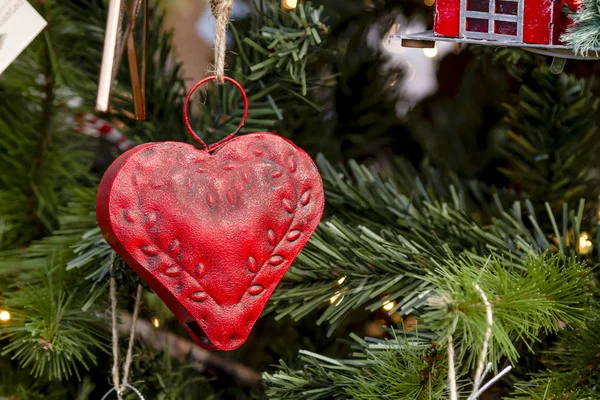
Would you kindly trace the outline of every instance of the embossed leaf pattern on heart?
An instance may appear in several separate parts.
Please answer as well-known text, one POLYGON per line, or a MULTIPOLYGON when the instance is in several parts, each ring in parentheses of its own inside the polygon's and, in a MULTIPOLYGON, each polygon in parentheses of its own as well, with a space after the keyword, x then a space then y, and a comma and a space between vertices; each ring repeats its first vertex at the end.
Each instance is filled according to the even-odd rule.
POLYGON ((173 311, 199 344, 209 348, 232 349, 244 342, 276 286, 319 222, 324 204, 322 183, 316 167, 309 156, 290 142, 274 134, 260 133, 235 138, 212 154, 198 150, 187 144, 171 142, 141 145, 126 153, 117 160, 103 178, 97 199, 97 212, 100 225, 108 242, 150 285, 173 311))

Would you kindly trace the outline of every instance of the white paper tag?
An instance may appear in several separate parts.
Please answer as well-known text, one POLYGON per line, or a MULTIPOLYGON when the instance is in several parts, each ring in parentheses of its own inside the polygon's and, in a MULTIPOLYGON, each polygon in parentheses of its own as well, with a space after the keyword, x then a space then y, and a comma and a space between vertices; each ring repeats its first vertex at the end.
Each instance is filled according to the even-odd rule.
POLYGON ((41 31, 48 24, 26 0, 0 0, 0 74, 5 70, 41 31))

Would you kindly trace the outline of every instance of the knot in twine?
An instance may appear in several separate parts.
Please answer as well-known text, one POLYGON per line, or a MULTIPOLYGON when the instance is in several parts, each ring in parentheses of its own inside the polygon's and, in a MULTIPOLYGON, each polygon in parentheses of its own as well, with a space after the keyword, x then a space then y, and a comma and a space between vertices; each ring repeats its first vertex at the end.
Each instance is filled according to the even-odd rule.
POLYGON ((224 83, 226 46, 227 42, 226 37, 229 18, 233 5, 233 0, 211 0, 210 4, 213 16, 215 17, 216 23, 214 42, 215 58, 215 74, 217 83, 221 84, 224 83))

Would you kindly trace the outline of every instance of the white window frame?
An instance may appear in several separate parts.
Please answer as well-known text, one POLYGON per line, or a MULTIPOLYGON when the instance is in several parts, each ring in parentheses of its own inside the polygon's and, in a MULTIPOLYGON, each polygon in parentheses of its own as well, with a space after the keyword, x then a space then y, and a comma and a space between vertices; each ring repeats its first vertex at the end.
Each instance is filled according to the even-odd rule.
POLYGON ((517 15, 511 15, 496 13, 495 6, 497 0, 489 0, 489 8, 488 12, 474 11, 467 10, 467 0, 460 0, 460 36, 464 38, 489 40, 498 41, 523 42, 523 28, 524 0, 501 0, 508 2, 513 2, 517 3, 517 15), (500 21, 515 22, 517 25, 517 33, 515 36, 511 35, 498 34, 494 33, 495 21, 500 21), (488 33, 466 31, 467 24, 467 18, 474 18, 488 20, 488 33))

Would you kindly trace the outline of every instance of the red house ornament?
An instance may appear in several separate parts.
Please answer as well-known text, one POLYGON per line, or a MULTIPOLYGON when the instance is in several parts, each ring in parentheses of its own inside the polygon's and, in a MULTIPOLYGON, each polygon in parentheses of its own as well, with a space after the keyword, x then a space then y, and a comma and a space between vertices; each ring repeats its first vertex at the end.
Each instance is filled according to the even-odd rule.
POLYGON ((559 38, 562 29, 560 17, 561 11, 561 4, 552 0, 437 0, 435 4, 435 11, 434 30, 435 34, 441 36, 490 41, 545 45, 560 45, 559 38))
MULTIPOLYGON (((96 209, 98 222, 104 237, 114 250, 141 276, 166 304, 198 344, 207 349, 233 350, 244 343, 274 290, 319 223, 324 208, 324 194, 321 178, 312 158, 290 141, 272 133, 254 133, 236 137, 232 135, 208 147, 192 130, 187 115, 190 96, 198 86, 216 77, 209 77, 197 83, 189 92, 185 102, 184 114, 188 131, 204 148, 199 149, 187 143, 167 142, 142 144, 124 153, 112 164, 103 177, 97 194, 96 209)), ((242 127, 248 113, 248 100, 241 86, 230 78, 225 77, 241 91, 245 106, 244 116, 236 132, 242 127)))
POLYGON ((406 47, 433 47, 435 41, 444 41, 484 45, 521 47, 534 52, 563 58, 598 59, 597 53, 585 57, 574 54, 568 46, 561 42, 560 37, 572 23, 564 11, 567 7, 570 11, 576 11, 582 5, 576 0, 435 0, 435 6, 433 31, 411 34, 393 36, 402 40, 402 45, 406 47))

